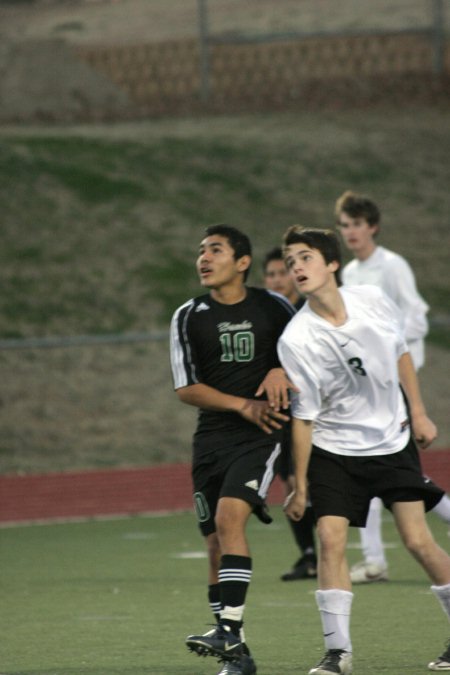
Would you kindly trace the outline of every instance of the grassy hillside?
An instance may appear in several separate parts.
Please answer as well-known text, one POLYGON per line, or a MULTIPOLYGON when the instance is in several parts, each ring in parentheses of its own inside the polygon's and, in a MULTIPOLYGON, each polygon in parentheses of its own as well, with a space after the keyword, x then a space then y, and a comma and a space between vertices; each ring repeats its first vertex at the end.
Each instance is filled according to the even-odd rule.
POLYGON ((367 192, 380 203, 383 211, 382 243, 406 255, 415 269, 421 291, 432 307, 432 315, 445 311, 448 288, 446 238, 450 208, 448 155, 450 136, 447 112, 417 110, 404 113, 394 111, 331 115, 294 115, 188 122, 154 122, 85 135, 83 129, 0 134, 1 275, 3 292, 0 299, 0 335, 4 337, 133 331, 166 324, 175 306, 198 289, 192 263, 204 225, 224 220, 246 230, 254 240, 256 261, 253 282, 259 281, 259 263, 264 250, 278 242, 285 228, 295 222, 316 226, 333 226, 333 201, 346 188, 367 192))
MULTIPOLYGON (((381 204, 383 215, 381 242, 407 256, 415 270, 421 292, 431 306, 431 318, 448 312, 448 215, 450 211, 450 130, 447 111, 377 109, 370 112, 304 115, 284 115, 150 122, 113 127, 0 129, 0 201, 2 217, 0 232, 0 338, 136 331, 165 328, 175 307, 199 291, 193 264, 204 226, 214 222, 227 221, 247 231, 253 239, 256 257, 250 282, 261 283, 260 264, 265 251, 278 242, 285 228, 295 222, 316 226, 332 226, 334 199, 346 188, 365 191, 381 204)), ((166 342, 137 345, 46 350, 0 351, 0 473, 48 471, 189 460, 195 410, 179 403, 172 390, 166 342)), ((440 428, 438 447, 450 447, 448 404, 449 331, 434 328, 428 344, 426 366, 421 377, 428 409, 440 428)))

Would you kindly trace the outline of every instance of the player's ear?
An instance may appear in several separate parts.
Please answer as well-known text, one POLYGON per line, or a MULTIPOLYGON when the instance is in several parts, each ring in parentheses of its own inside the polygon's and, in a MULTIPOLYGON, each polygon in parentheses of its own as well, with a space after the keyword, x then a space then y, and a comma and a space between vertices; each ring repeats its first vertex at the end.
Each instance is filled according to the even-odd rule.
POLYGON ((252 261, 250 256, 248 255, 244 255, 237 260, 237 268, 239 272, 245 272, 250 266, 252 261))
POLYGON ((339 262, 335 260, 336 261, 331 261, 328 265, 329 270, 333 273, 335 273, 339 268, 340 267, 340 263, 339 262))

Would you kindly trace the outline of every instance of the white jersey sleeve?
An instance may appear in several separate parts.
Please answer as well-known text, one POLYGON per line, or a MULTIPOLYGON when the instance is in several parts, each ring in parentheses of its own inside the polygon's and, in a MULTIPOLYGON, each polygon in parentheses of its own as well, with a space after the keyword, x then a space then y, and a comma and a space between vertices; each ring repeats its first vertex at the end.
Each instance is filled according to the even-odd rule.
POLYGON ((290 381, 296 386, 300 393, 294 393, 291 398, 291 412, 293 416, 307 420, 315 420, 320 413, 321 407, 320 379, 319 374, 315 372, 313 365, 312 354, 308 359, 307 352, 308 350, 304 343, 300 346, 286 341, 281 337, 278 343, 278 355, 290 381))

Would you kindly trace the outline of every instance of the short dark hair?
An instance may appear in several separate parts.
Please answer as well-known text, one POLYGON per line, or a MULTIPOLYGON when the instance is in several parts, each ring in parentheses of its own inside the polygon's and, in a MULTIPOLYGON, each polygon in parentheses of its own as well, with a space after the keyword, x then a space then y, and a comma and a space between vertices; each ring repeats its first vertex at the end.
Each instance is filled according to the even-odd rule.
MULTIPOLYGON (((246 255, 252 257, 252 249, 250 240, 247 235, 243 233, 234 227, 226 224, 216 224, 210 226, 205 229, 205 236, 212 236, 217 235, 226 238, 234 253, 234 259, 237 260, 246 255)), ((244 273, 244 282, 247 278, 251 267, 251 263, 244 273)))
POLYGON ((284 261, 284 258, 282 248, 279 246, 271 249, 267 252, 263 260, 262 266, 264 274, 265 273, 268 265, 271 261, 275 260, 279 260, 284 261))
POLYGON ((381 214, 379 208, 372 200, 365 196, 346 190, 337 200, 335 206, 335 215, 339 224, 339 217, 342 212, 353 218, 364 218, 369 225, 378 225, 381 219, 381 214))
POLYGON ((283 254, 286 255, 286 248, 292 244, 301 243, 306 244, 309 248, 318 250, 322 255, 327 264, 336 261, 340 265, 334 273, 338 287, 342 285, 341 278, 341 270, 342 258, 339 240, 336 234, 331 229, 305 228, 296 225, 292 225, 285 233, 283 239, 283 254))

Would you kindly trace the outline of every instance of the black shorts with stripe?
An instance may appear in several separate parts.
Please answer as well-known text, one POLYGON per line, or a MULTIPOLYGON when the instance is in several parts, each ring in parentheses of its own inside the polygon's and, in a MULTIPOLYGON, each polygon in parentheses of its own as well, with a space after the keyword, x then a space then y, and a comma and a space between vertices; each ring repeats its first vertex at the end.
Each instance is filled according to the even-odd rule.
POLYGON ((410 439, 405 448, 394 454, 364 457, 346 456, 338 455, 314 446, 311 455, 308 471, 309 493, 316 519, 326 515, 333 515, 345 517, 349 520, 351 526, 365 527, 370 501, 375 496, 381 498, 385 507, 390 509, 395 502, 424 501, 426 511, 433 508, 443 497, 444 491, 433 483, 429 478, 423 475, 418 452, 415 443, 410 439))
POLYGON ((242 499, 253 506, 253 511, 262 522, 268 523, 272 520, 268 514, 265 499, 275 474, 275 464, 280 451, 280 444, 272 440, 251 448, 239 445, 229 447, 226 451, 213 451, 193 458, 192 475, 194 491, 194 503, 200 529, 203 535, 207 536, 215 531, 215 516, 218 502, 221 497, 232 497, 242 499))

